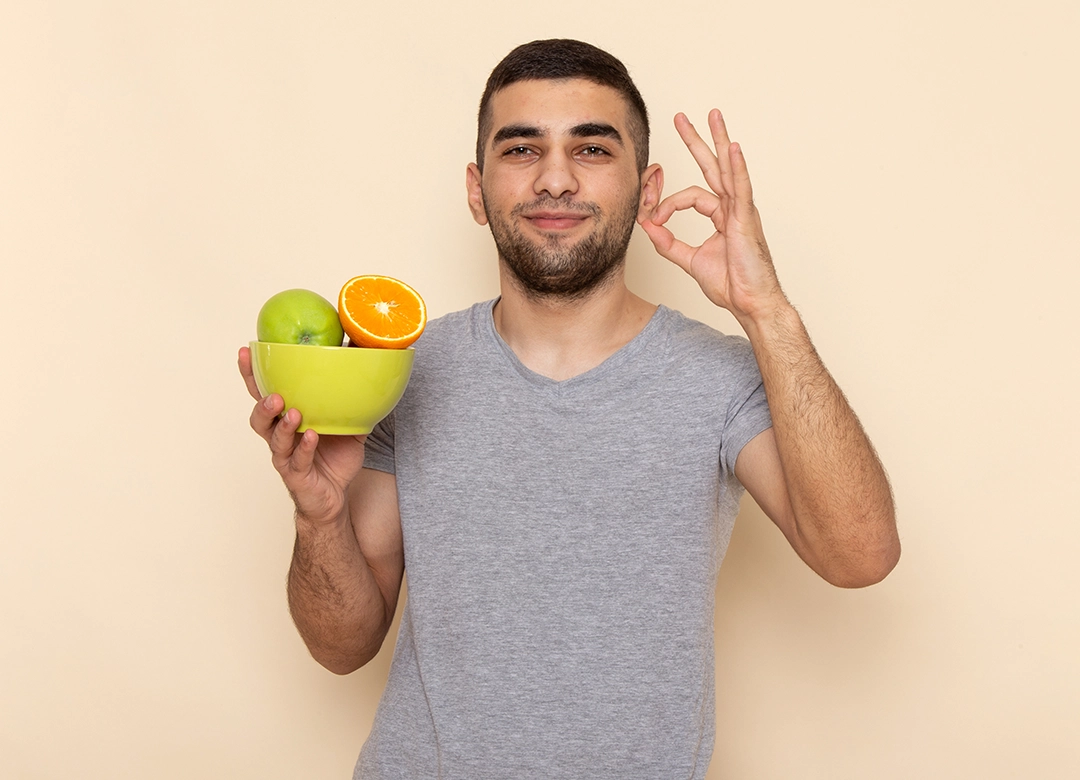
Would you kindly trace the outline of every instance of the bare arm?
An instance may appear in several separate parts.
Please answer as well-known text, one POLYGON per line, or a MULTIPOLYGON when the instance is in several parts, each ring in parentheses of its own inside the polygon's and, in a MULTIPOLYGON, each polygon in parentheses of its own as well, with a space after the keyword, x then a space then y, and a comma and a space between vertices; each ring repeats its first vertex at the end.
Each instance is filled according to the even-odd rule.
POLYGON ((291 615, 312 656, 326 668, 338 674, 348 674, 370 661, 378 652, 394 617, 404 569, 400 523, 397 513, 396 485, 393 475, 364 468, 353 483, 347 512, 332 523, 320 523, 296 514, 297 535, 288 580, 288 596, 291 615))
POLYGON ((730 142, 721 112, 713 110, 708 117, 714 148, 705 143, 684 115, 675 117, 677 130, 701 168, 710 189, 691 187, 669 196, 640 222, 661 255, 689 272, 712 302, 732 312, 749 336, 762 375, 775 426, 746 444, 736 463, 736 475, 788 539, 796 551, 818 574, 837 586, 858 587, 879 581, 895 566, 900 554, 892 496, 886 474, 852 409, 817 354, 801 321, 781 290, 768 249, 741 148, 730 142), (716 231, 697 248, 678 240, 664 224, 676 211, 692 208, 711 219, 716 231))
POLYGON ((892 495, 886 475, 857 417, 815 351, 799 317, 789 306, 767 321, 748 328, 762 374, 774 426, 747 444, 736 462, 736 476, 784 534, 798 554, 816 572, 835 586, 859 587, 879 582, 894 568, 900 553, 892 495))
POLYGON ((269 443, 274 467, 278 471, 295 504, 296 540, 288 580, 289 607, 298 630, 316 661, 337 674, 349 674, 375 656, 381 646, 394 615, 404 571, 404 560, 395 480, 392 475, 363 468, 365 436, 320 436, 312 430, 297 434, 301 416, 294 408, 279 418, 285 404, 277 394, 261 398, 252 376, 249 350, 241 348, 238 364, 250 393, 257 401, 250 418, 251 427, 269 443))

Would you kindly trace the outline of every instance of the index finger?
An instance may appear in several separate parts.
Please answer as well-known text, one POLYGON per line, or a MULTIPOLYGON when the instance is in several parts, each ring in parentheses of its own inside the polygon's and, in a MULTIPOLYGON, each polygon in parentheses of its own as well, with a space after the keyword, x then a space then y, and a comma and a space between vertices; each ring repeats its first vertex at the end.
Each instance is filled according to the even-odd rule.
POLYGON ((686 115, 680 112, 675 118, 675 126, 680 136, 702 171, 706 181, 715 194, 724 194, 725 190, 721 163, 717 156, 701 137, 686 115))
POLYGON ((249 347, 240 347, 238 355, 238 367, 247 387, 249 394, 257 401, 262 399, 262 396, 258 389, 253 373, 250 351, 249 347))

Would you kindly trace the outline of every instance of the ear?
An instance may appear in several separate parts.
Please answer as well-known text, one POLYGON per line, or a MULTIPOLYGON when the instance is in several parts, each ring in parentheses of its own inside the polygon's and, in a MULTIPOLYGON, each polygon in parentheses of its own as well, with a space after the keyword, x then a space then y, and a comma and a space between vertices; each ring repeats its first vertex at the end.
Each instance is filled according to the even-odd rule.
POLYGON ((466 181, 468 204, 474 220, 480 225, 486 225, 488 221, 482 195, 482 175, 476 163, 469 163, 467 167, 466 181))
POLYGON ((638 220, 648 217, 661 201, 664 181, 663 170, 659 164, 652 164, 641 174, 641 191, 638 214, 638 220))

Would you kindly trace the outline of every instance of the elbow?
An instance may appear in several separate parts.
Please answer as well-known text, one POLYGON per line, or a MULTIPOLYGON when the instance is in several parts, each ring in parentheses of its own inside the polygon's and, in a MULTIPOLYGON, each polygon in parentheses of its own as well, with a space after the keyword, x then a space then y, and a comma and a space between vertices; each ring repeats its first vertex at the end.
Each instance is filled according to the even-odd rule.
POLYGON ((368 663, 377 655, 378 649, 373 652, 366 652, 348 656, 341 655, 319 654, 314 651, 311 652, 313 658, 324 668, 336 675, 345 676, 356 671, 368 663))
POLYGON ((380 651, 390 627, 390 619, 368 630, 353 621, 345 621, 329 626, 311 619, 309 615, 293 610, 293 617, 295 626, 312 659, 327 670, 339 676, 349 675, 372 661, 380 651))
POLYGON ((895 568, 899 561, 901 550, 899 541, 895 539, 893 543, 873 554, 861 556, 857 561, 850 561, 826 571, 820 572, 824 579, 834 586, 849 589, 865 588, 879 583, 885 579, 895 568))
POLYGON ((356 671, 370 662, 377 656, 381 648, 385 633, 364 644, 341 645, 332 647, 308 643, 308 649, 313 659, 330 672, 340 676, 346 676, 356 671))
POLYGON ((829 571, 818 571, 829 583, 841 588, 854 589, 867 587, 880 583, 897 567, 901 554, 901 546, 896 523, 895 510, 891 498, 884 506, 880 506, 874 511, 854 512, 849 521, 841 524, 850 531, 832 546, 832 554, 826 554, 821 560, 829 571))
POLYGON ((356 664, 333 662, 329 662, 319 661, 320 665, 334 674, 340 676, 346 676, 360 668, 364 664, 356 664))

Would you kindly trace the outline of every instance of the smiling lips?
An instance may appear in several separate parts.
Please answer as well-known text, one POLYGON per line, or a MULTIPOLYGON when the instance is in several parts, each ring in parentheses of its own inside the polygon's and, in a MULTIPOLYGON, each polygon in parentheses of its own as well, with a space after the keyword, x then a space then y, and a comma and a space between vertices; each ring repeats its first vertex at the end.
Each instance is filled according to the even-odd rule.
POLYGON ((522 215, 528 222, 540 230, 553 231, 567 230, 579 226, 586 220, 590 218, 591 214, 579 212, 553 211, 539 211, 527 213, 522 215))

